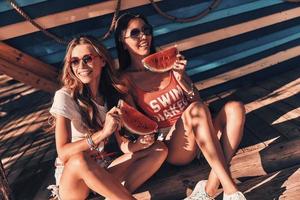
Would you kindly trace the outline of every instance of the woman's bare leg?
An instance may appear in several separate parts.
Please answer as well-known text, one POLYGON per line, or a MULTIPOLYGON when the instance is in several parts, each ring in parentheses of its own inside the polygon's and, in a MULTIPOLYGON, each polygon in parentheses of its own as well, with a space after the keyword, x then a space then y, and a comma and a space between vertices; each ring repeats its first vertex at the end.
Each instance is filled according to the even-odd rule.
POLYGON ((117 200, 131 200, 135 199, 132 196, 121 183, 104 169, 98 165, 95 161, 91 159, 89 155, 81 154, 77 154, 71 157, 65 165, 61 179, 59 185, 59 194, 62 199, 74 200, 80 199, 84 199, 88 196, 90 189, 107 198, 117 200))
POLYGON ((124 186, 131 192, 133 192, 147 180, 159 169, 166 158, 168 153, 168 149, 164 143, 159 141, 157 141, 148 148, 131 154, 125 154, 116 159, 109 167, 108 171, 113 174, 117 178, 118 178, 120 182, 124 182, 124 186))
POLYGON ((166 137, 165 143, 167 144, 169 152, 168 154, 167 161, 172 164, 175 165, 184 165, 190 163, 196 156, 196 154, 198 146, 196 142, 194 134, 191 128, 187 126, 184 122, 184 117, 179 118, 176 123, 170 130, 169 133, 166 137))
MULTIPOLYGON (((214 121, 214 125, 216 132, 222 132, 221 138, 221 142, 225 157, 226 162, 229 164, 238 147, 242 138, 243 134, 244 125, 245 119, 245 109, 243 104, 239 102, 233 102, 233 101, 225 104, 224 106, 218 114, 214 121)), ((211 196, 215 195, 219 186, 220 182, 216 174, 211 170, 206 187, 206 192, 211 196)))
POLYGON ((171 130, 171 138, 168 145, 169 148, 168 161, 175 164, 178 163, 180 164, 193 159, 195 154, 195 141, 196 141, 206 159, 213 170, 219 178, 222 185, 224 189, 225 193, 230 194, 236 192, 237 190, 236 186, 232 180, 230 176, 228 168, 222 151, 221 146, 214 129, 209 111, 206 105, 200 102, 194 102, 187 108, 183 114, 182 118, 177 121, 174 127, 174 131, 171 130), (180 139, 184 142, 188 142, 182 145, 182 142, 177 143, 180 139), (194 140, 194 142, 188 143, 190 140, 194 140), (183 157, 189 157, 184 160, 183 157))

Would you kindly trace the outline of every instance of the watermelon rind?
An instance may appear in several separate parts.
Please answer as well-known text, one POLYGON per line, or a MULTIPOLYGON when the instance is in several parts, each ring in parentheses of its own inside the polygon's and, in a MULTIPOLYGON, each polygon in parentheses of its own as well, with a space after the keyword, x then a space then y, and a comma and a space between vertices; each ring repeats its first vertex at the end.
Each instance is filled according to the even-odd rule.
POLYGON ((148 66, 146 62, 143 62, 144 67, 148 70, 153 72, 160 73, 166 72, 171 70, 173 67, 174 66, 167 67, 169 68, 164 68, 160 70, 158 70, 149 66, 148 66))
POLYGON ((150 55, 146 57, 142 60, 143 66, 148 70, 154 72, 161 73, 169 71, 173 68, 173 65, 174 63, 169 66, 170 67, 161 68, 159 69, 151 66, 147 63, 147 59, 149 59, 149 57, 153 57, 154 55, 158 55, 162 54, 167 51, 171 50, 175 50, 177 53, 178 51, 176 47, 171 47, 167 49, 165 49, 163 50, 150 55))

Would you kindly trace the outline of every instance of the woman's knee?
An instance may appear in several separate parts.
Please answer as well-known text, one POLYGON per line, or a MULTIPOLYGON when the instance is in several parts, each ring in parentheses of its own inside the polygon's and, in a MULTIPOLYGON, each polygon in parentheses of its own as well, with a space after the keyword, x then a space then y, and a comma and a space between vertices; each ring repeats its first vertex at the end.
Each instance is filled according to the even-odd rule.
POLYGON ((204 103, 200 102, 192 102, 194 103, 190 104, 188 108, 186 113, 185 114, 186 120, 188 123, 192 123, 189 125, 195 126, 193 125, 198 125, 201 120, 207 120, 208 117, 210 117, 209 109, 208 108, 204 103))
POLYGON ((157 155, 164 160, 167 158, 168 152, 168 147, 165 145, 166 144, 160 141, 156 141, 151 147, 152 147, 152 149, 155 153, 157 155))
POLYGON ((185 165, 193 161, 196 156, 196 151, 185 151, 185 150, 181 152, 176 150, 175 151, 171 151, 168 155, 167 160, 167 162, 173 165, 177 165, 180 166, 185 165))
POLYGON ((231 101, 227 102, 224 106, 224 109, 227 115, 228 114, 230 116, 236 116, 236 115, 240 116, 244 118, 246 112, 245 107, 243 103, 238 101, 231 101))
POLYGON ((75 154, 71 156, 65 165, 66 167, 70 167, 74 169, 81 169, 88 166, 88 156, 86 155, 82 152, 75 154))

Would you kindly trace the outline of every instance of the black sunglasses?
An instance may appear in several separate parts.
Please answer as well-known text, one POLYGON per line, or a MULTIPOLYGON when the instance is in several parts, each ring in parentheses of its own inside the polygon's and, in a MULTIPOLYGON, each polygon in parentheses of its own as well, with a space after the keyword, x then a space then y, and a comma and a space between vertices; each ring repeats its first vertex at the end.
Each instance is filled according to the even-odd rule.
POLYGON ((143 35, 141 34, 143 34, 147 36, 152 35, 152 27, 148 25, 144 25, 142 28, 142 29, 135 28, 130 31, 130 35, 126 37, 123 38, 128 38, 137 39, 143 35))
POLYGON ((83 63, 89 65, 92 63, 94 58, 97 57, 96 55, 88 54, 86 55, 85 55, 80 59, 81 58, 76 57, 72 57, 70 60, 70 62, 69 62, 72 68, 78 68, 79 65, 81 60, 82 60, 83 63))

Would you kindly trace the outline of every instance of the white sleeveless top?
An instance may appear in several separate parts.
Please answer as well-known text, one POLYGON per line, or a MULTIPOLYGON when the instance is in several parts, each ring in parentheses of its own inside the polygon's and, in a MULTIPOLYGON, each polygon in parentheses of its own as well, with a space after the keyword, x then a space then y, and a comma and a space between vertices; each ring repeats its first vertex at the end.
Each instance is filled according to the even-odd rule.
MULTIPOLYGON (((60 90, 56 91, 53 102, 51 109, 50 107, 50 112, 53 116, 60 115, 69 119, 70 119, 71 123, 71 142, 74 142, 85 138, 87 131, 82 124, 82 122, 80 114, 78 105, 76 104, 69 91, 65 88, 61 88, 60 90)), ((104 121, 107 110, 104 106, 99 105, 95 102, 94 102, 96 105, 100 114, 100 117, 101 121, 104 121)), ((104 142, 99 143, 99 149, 103 150, 104 146, 104 142)))
MULTIPOLYGON (((69 91, 65 88, 61 88, 60 90, 56 91, 53 102, 52 107, 51 107, 49 112, 54 116, 60 115, 69 119, 70 119, 71 123, 71 142, 73 142, 87 138, 85 137, 87 131, 82 124, 81 116, 80 114, 78 105, 76 104, 69 91)), ((100 119, 104 122, 106 113, 107 111, 106 107, 99 105, 95 102, 94 102, 98 109, 100 115, 100 119)), ((59 185, 59 183, 63 169, 63 166, 58 166, 60 167, 56 167, 55 174, 56 181, 56 185, 59 185)), ((104 143, 102 140, 97 148, 101 151, 103 151, 104 147, 104 143)), ((56 163, 58 163, 62 164, 61 160, 57 157, 56 159, 56 163)))

